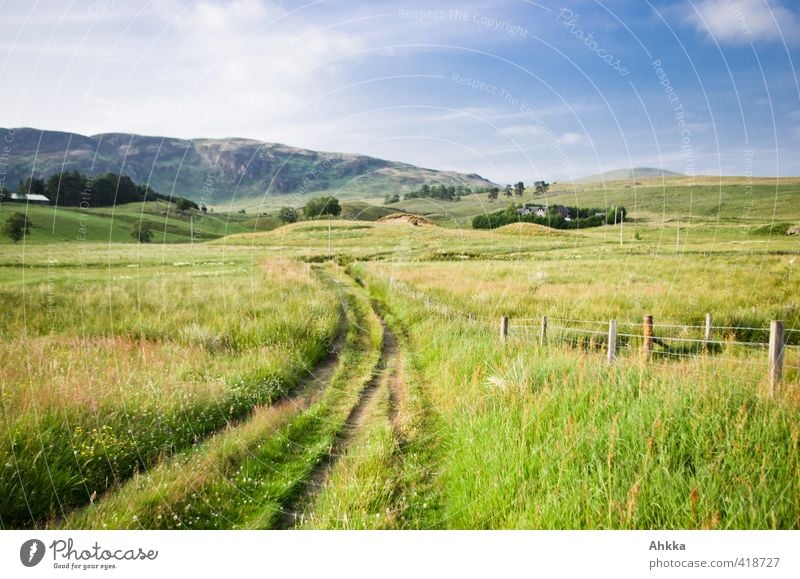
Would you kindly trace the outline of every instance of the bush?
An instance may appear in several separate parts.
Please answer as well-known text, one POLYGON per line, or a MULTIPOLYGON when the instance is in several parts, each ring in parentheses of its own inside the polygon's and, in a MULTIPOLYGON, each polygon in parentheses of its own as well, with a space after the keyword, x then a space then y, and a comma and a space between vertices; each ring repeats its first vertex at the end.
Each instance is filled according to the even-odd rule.
POLYGON ((15 243, 24 238, 25 235, 29 234, 29 230, 32 225, 25 214, 14 212, 7 220, 2 229, 2 233, 9 238, 15 243))
POLYGON ((304 215, 308 218, 315 219, 325 215, 332 216, 338 216, 341 212, 341 207, 338 200, 334 197, 318 197, 310 200, 303 208, 304 215))
POLYGON ((131 237, 140 243, 148 243, 152 241, 153 235, 150 222, 145 221, 141 221, 135 224, 131 232, 131 237))
POLYGON ((284 223, 293 223, 297 221, 299 217, 297 210, 292 207, 284 207, 279 210, 278 214, 278 218, 284 223))
POLYGON ((182 211, 188 211, 192 209, 199 210, 199 206, 194 202, 185 198, 177 197, 173 199, 177 210, 182 211))

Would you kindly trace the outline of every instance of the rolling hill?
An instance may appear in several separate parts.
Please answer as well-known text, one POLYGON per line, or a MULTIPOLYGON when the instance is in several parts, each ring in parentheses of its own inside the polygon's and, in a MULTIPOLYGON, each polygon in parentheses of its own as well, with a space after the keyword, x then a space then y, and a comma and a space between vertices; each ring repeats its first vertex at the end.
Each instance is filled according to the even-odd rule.
POLYGON ((637 167, 629 169, 622 169, 612 170, 597 174, 586 176, 573 181, 579 184, 603 182, 624 181, 628 180, 632 181, 644 179, 680 177, 686 176, 681 173, 674 172, 656 168, 646 167, 637 167))
POLYGON ((280 144, 240 138, 210 139, 183 139, 119 133, 106 133, 92 136, 27 128, 14 129, 12 149, 6 160, 7 184, 12 187, 32 173, 36 176, 48 176, 63 169, 96 175, 108 172, 128 175, 139 183, 146 183, 159 192, 181 196, 211 205, 230 204, 232 200, 235 206, 256 206, 266 199, 279 199, 288 195, 302 198, 323 192, 335 193, 339 197, 379 198, 388 193, 403 192, 427 183, 463 184, 470 186, 492 186, 490 182, 478 175, 434 170, 362 155, 313 151, 280 144))

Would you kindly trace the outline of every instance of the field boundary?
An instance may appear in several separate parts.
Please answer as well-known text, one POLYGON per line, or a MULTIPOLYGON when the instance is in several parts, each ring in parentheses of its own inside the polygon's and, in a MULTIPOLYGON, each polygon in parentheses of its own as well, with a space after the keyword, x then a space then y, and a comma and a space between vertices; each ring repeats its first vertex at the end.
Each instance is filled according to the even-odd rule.
POLYGON ((644 359, 715 359, 720 354, 734 350, 740 353, 757 351, 766 353, 763 362, 737 359, 737 362, 765 368, 770 387, 770 396, 774 397, 776 391, 784 380, 784 369, 792 371, 796 378, 800 373, 800 328, 786 328, 783 320, 773 320, 769 328, 743 325, 713 325, 711 313, 705 313, 705 324, 656 323, 652 314, 644 315, 641 322, 611 320, 589 320, 548 316, 512 318, 508 316, 488 316, 462 310, 436 300, 391 276, 386 279, 390 289, 401 293, 407 297, 424 303, 427 309, 447 319, 457 319, 490 330, 499 326, 499 341, 506 342, 510 337, 536 341, 541 345, 564 344, 590 351, 605 350, 608 361, 613 364, 621 350, 631 353, 641 352, 644 359), (767 335, 769 341, 736 339, 742 333, 758 337, 767 335), (714 339, 722 333, 725 339, 714 339), (641 328, 641 333, 636 332, 636 328, 641 328), (619 332, 618 328, 629 329, 619 332))

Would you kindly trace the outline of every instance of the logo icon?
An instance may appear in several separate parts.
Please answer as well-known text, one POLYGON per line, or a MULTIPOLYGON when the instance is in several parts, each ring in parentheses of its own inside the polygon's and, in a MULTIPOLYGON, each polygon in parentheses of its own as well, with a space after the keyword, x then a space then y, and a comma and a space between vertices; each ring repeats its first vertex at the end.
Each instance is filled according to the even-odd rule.
POLYGON ((45 554, 45 546, 42 541, 35 539, 30 539, 23 543, 20 549, 20 559, 23 565, 27 567, 33 567, 40 563, 45 554))

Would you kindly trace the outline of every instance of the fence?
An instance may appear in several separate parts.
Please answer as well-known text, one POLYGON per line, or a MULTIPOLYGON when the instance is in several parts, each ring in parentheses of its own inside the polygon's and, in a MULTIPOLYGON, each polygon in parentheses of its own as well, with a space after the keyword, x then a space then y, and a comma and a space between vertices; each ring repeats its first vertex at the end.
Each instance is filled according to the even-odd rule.
MULTIPOLYGON (((800 329, 786 329, 783 321, 777 320, 772 321, 769 328, 742 326, 713 326, 711 313, 706 313, 703 325, 666 324, 656 324, 652 315, 644 315, 642 323, 622 322, 615 319, 603 321, 562 318, 543 316, 535 318, 516 318, 512 320, 507 316, 499 317, 499 340, 504 343, 512 336, 535 339, 541 344, 568 341, 574 344, 582 344, 594 349, 604 349, 609 363, 614 363, 621 349, 632 351, 638 349, 644 359, 648 360, 655 356, 686 358, 709 357, 725 348, 736 347, 766 351, 767 375, 770 387, 770 396, 774 395, 782 380, 784 368, 799 370, 800 366, 785 363, 786 351, 792 349, 800 353, 800 346, 787 345, 787 336, 792 333, 800 333, 800 329), (713 339, 720 333, 734 333, 742 331, 769 334, 769 342, 737 340, 733 339, 713 339), (698 337, 677 336, 676 333, 694 334, 698 337), (636 332, 637 327, 641 329, 641 333, 636 332)), ((390 287, 403 293, 408 297, 423 302, 428 309, 445 317, 459 319, 484 325, 488 327, 497 323, 497 318, 461 311, 451 306, 441 303, 393 278, 389 278, 390 287)))

